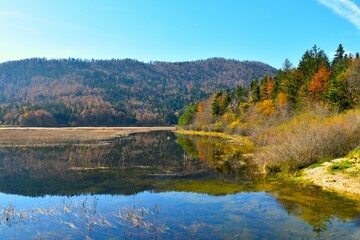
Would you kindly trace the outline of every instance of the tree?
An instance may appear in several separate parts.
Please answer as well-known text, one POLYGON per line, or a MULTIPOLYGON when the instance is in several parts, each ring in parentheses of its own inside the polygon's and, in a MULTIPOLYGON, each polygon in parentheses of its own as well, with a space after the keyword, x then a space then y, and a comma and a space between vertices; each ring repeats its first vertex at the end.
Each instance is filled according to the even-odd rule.
POLYGON ((213 116, 217 116, 221 115, 221 108, 219 100, 219 97, 215 97, 215 98, 212 104, 212 112, 211 112, 213 116))
POLYGON ((311 98, 311 99, 316 101, 320 100, 325 89, 328 86, 330 78, 331 78, 331 71, 324 66, 321 66, 319 70, 315 73, 308 87, 309 95, 311 98))
POLYGON ((262 101, 263 100, 268 100, 272 98, 274 93, 274 80, 269 76, 267 77, 265 77, 261 82, 260 93, 262 101))
POLYGON ((339 45, 334 56, 334 58, 332 62, 332 66, 334 66, 340 62, 342 62, 344 58, 344 54, 345 52, 343 47, 342 44, 339 44, 339 45))
POLYGON ((260 88, 258 80, 254 80, 251 82, 250 89, 250 101, 253 102, 259 102, 261 99, 260 88))
POLYGON ((236 90, 235 91, 235 96, 237 101, 240 102, 244 102, 246 100, 246 96, 247 92, 246 89, 241 86, 237 86, 236 90))
POLYGON ((298 100, 299 90, 302 84, 301 78, 297 69, 293 68, 293 69, 283 72, 285 71, 280 71, 277 77, 279 82, 279 88, 278 92, 281 93, 281 92, 286 94, 288 100, 293 106, 298 100))
POLYGON ((222 102, 221 110, 221 114, 223 114, 227 111, 226 110, 228 107, 231 101, 231 94, 229 89, 227 89, 225 93, 225 95, 222 102))
POLYGON ((310 81, 314 74, 318 71, 321 66, 329 67, 329 62, 328 58, 323 50, 314 45, 312 49, 311 50, 307 50, 302 57, 299 63, 298 70, 302 77, 305 84, 310 82, 310 81))
POLYGON ((194 117, 198 107, 198 105, 197 103, 193 103, 189 105, 179 119, 178 124, 179 126, 183 127, 187 125, 190 125, 193 121, 194 117))
POLYGON ((360 60, 355 60, 351 65, 349 69, 348 79, 347 84, 347 90, 351 98, 351 102, 354 104, 354 108, 356 106, 360 106, 360 60))

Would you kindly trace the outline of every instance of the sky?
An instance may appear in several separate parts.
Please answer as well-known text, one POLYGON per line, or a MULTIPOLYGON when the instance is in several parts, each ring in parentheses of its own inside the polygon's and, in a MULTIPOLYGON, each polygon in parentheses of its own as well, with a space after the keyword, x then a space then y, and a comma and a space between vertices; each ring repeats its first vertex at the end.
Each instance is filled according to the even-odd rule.
POLYGON ((57 58, 106 59, 119 59, 130 58, 145 62, 156 61, 189 61, 205 59, 213 57, 221 57, 229 59, 259 61, 281 68, 286 57, 296 66, 304 52, 316 45, 325 51, 331 60, 337 47, 341 43, 347 52, 360 52, 360 0, 0 0, 0 62, 36 57, 57 58))

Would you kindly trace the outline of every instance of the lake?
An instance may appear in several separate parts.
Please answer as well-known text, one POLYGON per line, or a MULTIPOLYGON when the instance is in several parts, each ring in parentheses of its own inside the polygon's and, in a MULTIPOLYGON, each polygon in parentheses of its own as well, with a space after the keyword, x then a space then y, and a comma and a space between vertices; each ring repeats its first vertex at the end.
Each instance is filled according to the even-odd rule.
POLYGON ((333 193, 325 192, 318 188, 306 186, 302 184, 285 182, 278 179, 262 177, 251 162, 251 148, 224 140, 208 137, 180 136, 168 131, 159 131, 132 135, 101 141, 81 141, 43 146, 6 146, 0 148, 0 239, 360 239, 360 205, 358 201, 350 200, 333 193))

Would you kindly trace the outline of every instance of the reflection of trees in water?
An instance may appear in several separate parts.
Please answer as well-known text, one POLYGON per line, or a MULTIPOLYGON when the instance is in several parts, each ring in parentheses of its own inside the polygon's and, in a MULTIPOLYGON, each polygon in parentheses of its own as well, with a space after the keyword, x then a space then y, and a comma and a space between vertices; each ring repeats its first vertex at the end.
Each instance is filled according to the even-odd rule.
POLYGON ((212 169, 221 174, 236 174, 240 177, 245 177, 250 178, 257 173, 256 167, 251 163, 251 159, 246 155, 250 151, 247 146, 239 145, 235 143, 230 142, 220 138, 211 137, 195 136, 189 136, 179 135, 177 140, 190 157, 201 160, 205 164, 212 169))
POLYGON ((200 160, 223 175, 219 176, 235 173, 238 178, 251 180, 252 184, 249 189, 242 189, 242 191, 264 191, 268 192, 275 198, 282 208, 286 210, 289 214, 301 219, 308 223, 314 231, 319 233, 326 232, 327 228, 333 219, 337 218, 343 221, 350 221, 360 223, 360 203, 340 197, 333 193, 326 192, 321 189, 297 184, 284 183, 281 179, 272 179, 264 178, 260 179, 256 177, 257 168, 251 164, 251 159, 244 157, 249 150, 241 146, 236 146, 217 138, 207 137, 181 136, 177 136, 179 142, 188 155, 200 160))
POLYGON ((104 142, 88 142, 75 145, 46 147, 6 148, 0 150, 0 190, 6 192, 16 192, 20 195, 23 190, 28 195, 32 195, 31 190, 37 194, 55 194, 93 192, 126 192, 133 193, 137 191, 150 190, 154 188, 155 182, 154 178, 161 177, 171 177, 190 176, 203 171, 202 164, 192 159, 184 159, 184 151, 175 141, 175 135, 170 132, 153 132, 144 134, 139 134, 118 138, 114 141, 104 142))
POLYGON ((352 221, 359 222, 360 219, 359 202, 353 201, 337 195, 333 193, 329 193, 317 188, 311 188, 307 186, 297 186, 293 184, 289 185, 283 184, 275 187, 270 193, 276 199, 283 209, 285 209, 288 213, 297 217, 305 221, 312 227, 314 231, 320 234, 326 231, 332 219, 337 218, 343 221, 352 221))

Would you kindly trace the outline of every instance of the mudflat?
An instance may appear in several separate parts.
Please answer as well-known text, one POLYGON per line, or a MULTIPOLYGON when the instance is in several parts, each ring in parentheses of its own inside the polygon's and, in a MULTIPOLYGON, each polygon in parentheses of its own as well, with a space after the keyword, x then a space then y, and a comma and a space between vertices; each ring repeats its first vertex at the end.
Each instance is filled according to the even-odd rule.
POLYGON ((162 130, 174 131, 176 127, 76 127, 54 128, 23 127, 9 127, 5 128, 0 128, 0 146, 23 146, 46 145, 60 144, 68 142, 81 141, 103 140, 116 138, 116 137, 128 135, 134 133, 138 133, 154 131, 164 131, 162 130))

